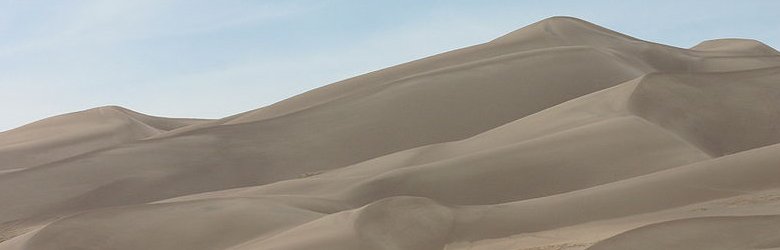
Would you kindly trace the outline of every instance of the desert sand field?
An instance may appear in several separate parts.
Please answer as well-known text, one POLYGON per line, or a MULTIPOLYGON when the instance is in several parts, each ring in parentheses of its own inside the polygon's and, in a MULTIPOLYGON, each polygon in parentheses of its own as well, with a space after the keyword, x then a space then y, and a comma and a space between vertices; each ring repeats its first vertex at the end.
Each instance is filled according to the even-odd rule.
POLYGON ((127 250, 147 249, 386 250, 701 249, 780 249, 780 52, 758 41, 745 39, 708 40, 690 48, 679 48, 636 39, 576 18, 553 16, 486 43, 440 54, 337 82, 258 109, 216 120, 153 117, 112 105, 53 117, 0 133, 0 250, 110 249, 127 250))

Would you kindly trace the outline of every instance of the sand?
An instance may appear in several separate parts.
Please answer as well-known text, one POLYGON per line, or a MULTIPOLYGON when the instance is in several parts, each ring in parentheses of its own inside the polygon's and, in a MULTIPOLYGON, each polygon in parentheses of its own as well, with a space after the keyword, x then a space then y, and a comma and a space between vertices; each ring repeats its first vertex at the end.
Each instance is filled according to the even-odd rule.
POLYGON ((272 105, 217 120, 151 117, 119 107, 103 107, 49 118, 0 134, 0 202, 0 250, 43 249, 564 249, 771 249, 780 247, 780 53, 759 41, 743 39, 710 40, 686 50, 633 38, 575 18, 553 16, 489 42, 406 63, 321 87, 272 105))

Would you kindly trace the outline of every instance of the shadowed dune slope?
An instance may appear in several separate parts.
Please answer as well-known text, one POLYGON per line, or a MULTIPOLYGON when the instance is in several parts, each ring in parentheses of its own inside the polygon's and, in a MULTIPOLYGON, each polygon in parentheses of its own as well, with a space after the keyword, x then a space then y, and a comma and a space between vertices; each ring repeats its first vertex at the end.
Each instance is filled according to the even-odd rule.
POLYGON ((263 186, 215 193, 220 196, 232 192, 238 196, 288 194, 315 196, 347 201, 356 206, 381 198, 401 195, 424 196, 452 204, 490 204, 538 197, 570 191, 679 166, 710 158, 705 153, 676 136, 630 113, 626 104, 641 78, 606 90, 576 99, 464 140, 420 147, 388 155, 308 178, 285 181, 263 186), (554 178, 555 182, 545 181, 554 178))
POLYGON ((697 74, 653 74, 645 79, 632 96, 631 109, 647 119, 678 134, 713 155, 723 155, 780 142, 780 71, 780 67, 756 70, 736 72, 697 74))
POLYGON ((780 54, 758 41, 742 39, 711 40, 687 50, 644 41, 574 18, 554 17, 530 25, 489 42, 410 62, 331 84, 265 107, 217 120, 174 119, 148 116, 117 107, 105 107, 53 117, 0 134, 0 250, 77 249, 358 249, 621 249, 769 249, 778 247, 777 218, 780 206, 780 54), (748 200, 752 202, 722 203, 723 199, 748 200))

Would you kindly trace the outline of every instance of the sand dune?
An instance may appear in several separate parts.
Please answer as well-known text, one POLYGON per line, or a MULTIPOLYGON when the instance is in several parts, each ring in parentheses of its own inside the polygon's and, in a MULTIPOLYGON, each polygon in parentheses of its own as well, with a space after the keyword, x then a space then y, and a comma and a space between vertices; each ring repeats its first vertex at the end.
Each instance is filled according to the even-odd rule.
POLYGON ((780 232, 780 216, 773 215, 771 216, 743 216, 721 217, 707 217, 670 221, 642 227, 622 234, 606 240, 590 248, 592 249, 709 249, 775 249, 780 248, 780 235, 771 232, 780 232), (647 242, 647 239, 653 239, 653 242, 647 242))
POLYGON ((414 61, 331 84, 265 107, 217 120, 174 119, 148 116, 118 107, 104 107, 49 118, 0 134, 0 201, 0 229, 0 250, 43 249, 605 249, 768 249, 780 247, 777 218, 780 212, 780 53, 761 42, 744 39, 709 40, 688 50, 644 41, 574 18, 554 16, 489 42, 414 61))
POLYGON ((180 119, 149 116, 116 106, 107 106, 53 117, 29 124, 22 127, 0 133, 0 163, 0 170, 19 169, 41 165, 75 156, 80 154, 142 139, 175 129, 199 123, 206 120, 194 119, 180 119))
POLYGON ((767 56, 780 55, 780 52, 756 40, 744 39, 719 39, 715 40, 711 40, 702 42, 691 48, 692 50, 703 51, 724 52, 728 52, 736 54, 750 54, 758 56, 767 56))
POLYGON ((699 74, 653 74, 645 79, 633 96, 631 106, 633 110, 645 118, 677 134, 713 155, 719 156, 780 142, 780 88, 776 87, 780 79, 780 68, 771 68, 747 71, 699 74))

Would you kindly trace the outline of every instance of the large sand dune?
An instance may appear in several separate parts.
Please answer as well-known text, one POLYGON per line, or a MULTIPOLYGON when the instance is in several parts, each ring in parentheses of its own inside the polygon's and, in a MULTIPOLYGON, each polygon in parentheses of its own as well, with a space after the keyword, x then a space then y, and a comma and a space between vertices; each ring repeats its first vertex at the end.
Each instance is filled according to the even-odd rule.
POLYGON ((575 18, 553 17, 518 30, 490 42, 433 56, 331 84, 259 109, 216 120, 175 119, 148 116, 118 107, 105 107, 49 118, 0 134, 0 250, 49 249, 605 249, 780 249, 780 53, 755 40, 725 39, 706 41, 688 50, 639 40, 575 18))

